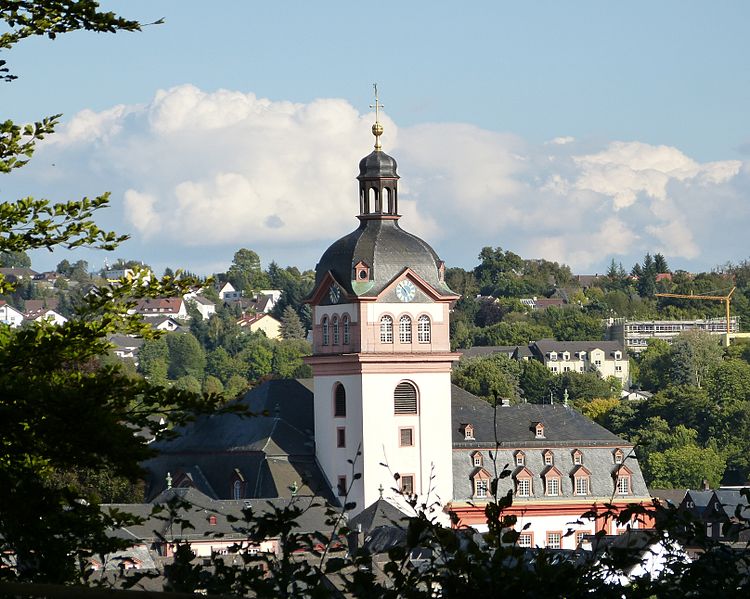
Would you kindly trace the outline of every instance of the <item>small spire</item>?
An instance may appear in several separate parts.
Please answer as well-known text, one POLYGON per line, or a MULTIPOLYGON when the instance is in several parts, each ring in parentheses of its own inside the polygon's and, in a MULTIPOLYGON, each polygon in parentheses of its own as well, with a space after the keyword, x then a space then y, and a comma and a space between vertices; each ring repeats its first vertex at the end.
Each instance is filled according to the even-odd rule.
POLYGON ((383 132, 383 127, 379 121, 379 109, 385 106, 379 103, 378 94, 377 83, 373 84, 375 100, 374 106, 371 103, 370 108, 375 108, 375 122, 372 127, 372 132, 376 140, 374 147, 376 151, 381 151, 382 147, 380 141, 380 137, 383 132))
POLYGON ((170 472, 168 472, 166 476, 166 479, 167 489, 171 489, 172 487, 172 478, 170 472))
POLYGON ((384 488, 382 484, 383 483, 381 483, 378 488, 380 499, 384 498, 383 497, 384 488))

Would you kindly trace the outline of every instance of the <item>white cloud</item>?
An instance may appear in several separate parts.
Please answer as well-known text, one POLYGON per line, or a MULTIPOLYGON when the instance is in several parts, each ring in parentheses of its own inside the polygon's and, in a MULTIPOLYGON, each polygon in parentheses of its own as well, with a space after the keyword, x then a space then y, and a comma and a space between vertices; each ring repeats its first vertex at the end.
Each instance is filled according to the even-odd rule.
MULTIPOLYGON (((357 226, 357 160, 372 149, 371 114, 362 114, 343 99, 321 99, 305 104, 259 98, 251 93, 222 90, 211 93, 186 85, 158 92, 150 103, 78 113, 38 151, 56 166, 55 189, 101 183, 113 189, 113 202, 136 237, 153 249, 197 248, 264 247, 272 254, 274 248, 305 245, 316 252, 357 226)), ((570 263, 575 270, 594 269, 614 256, 641 256, 647 251, 661 251, 671 257, 690 259, 703 255, 716 230, 750 225, 743 199, 750 175, 739 161, 698 162, 674 147, 615 141, 593 148, 570 136, 534 145, 514 135, 489 131, 464 123, 429 123, 400 128, 385 116, 384 148, 399 160, 401 225, 433 243, 448 263, 472 265, 482 245, 502 246, 528 257, 541 257, 570 263), (711 200, 718 195, 734 212, 711 210, 711 200)), ((317 256, 304 255, 299 265, 313 265, 317 256)))

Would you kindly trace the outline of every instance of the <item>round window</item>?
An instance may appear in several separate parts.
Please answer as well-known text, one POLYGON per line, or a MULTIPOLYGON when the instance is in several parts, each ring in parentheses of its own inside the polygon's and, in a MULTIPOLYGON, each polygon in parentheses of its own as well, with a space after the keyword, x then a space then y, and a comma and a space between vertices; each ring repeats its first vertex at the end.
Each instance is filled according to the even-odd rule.
POLYGON ((358 275, 360 279, 366 279, 367 277, 367 271, 363 269, 359 271, 358 275))

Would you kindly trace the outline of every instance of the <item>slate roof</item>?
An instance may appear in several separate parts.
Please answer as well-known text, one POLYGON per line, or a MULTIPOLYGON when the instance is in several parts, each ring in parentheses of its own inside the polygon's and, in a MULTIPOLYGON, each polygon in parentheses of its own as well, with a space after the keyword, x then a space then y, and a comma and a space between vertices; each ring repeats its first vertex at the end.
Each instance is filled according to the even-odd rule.
POLYGON ((508 356, 509 357, 513 357, 519 346, 514 345, 512 346, 474 346, 470 348, 460 350, 462 355, 462 359, 478 357, 483 357, 500 353, 508 356))
MULTIPOLYGON (((515 498, 516 504, 526 501, 549 502, 574 499, 609 501, 614 494, 615 471, 621 467, 613 461, 616 448, 622 449, 625 455, 624 465, 631 471, 631 493, 627 499, 650 497, 630 443, 618 437, 574 410, 563 405, 522 404, 497 408, 497 418, 494 406, 453 385, 452 402, 454 501, 470 501, 473 497, 474 454, 478 451, 482 454, 484 470, 499 473, 508 468, 515 476, 521 468, 516 466, 516 451, 523 450, 525 458, 525 467, 532 475, 532 493, 528 499, 515 498), (554 467, 561 472, 560 495, 556 497, 545 497, 544 474, 552 468, 544 462, 544 453, 548 450, 553 451, 554 467), (574 463, 573 450, 581 451, 582 464, 590 474, 590 494, 585 496, 574 496, 573 473, 580 467, 574 463), (474 426, 474 440, 464 439, 463 427, 466 423, 474 426), (544 423, 545 439, 536 439, 534 425, 538 422, 544 423)), ((499 479, 498 486, 500 496, 515 487, 513 476, 499 479)))
POLYGON ((626 442, 603 427, 588 419, 576 411, 561 404, 545 405, 525 403, 511 406, 499 407, 496 432, 493 428, 494 413, 495 408, 487 402, 452 384, 452 422, 454 447, 470 448, 495 446, 496 439, 500 441, 500 446, 515 447, 522 445, 526 447, 543 447, 566 446, 575 441, 580 445, 605 444, 614 447, 633 447, 626 442), (472 424, 474 428, 474 440, 464 440, 461 424, 472 424), (532 424, 537 422, 542 422, 545 427, 545 439, 536 439, 532 424))
POLYGON ((600 349, 604 351, 606 355, 611 356, 616 350, 625 353, 623 345, 618 341, 601 341, 597 340, 587 341, 557 341, 553 339, 542 339, 531 344, 532 351, 537 352, 541 356, 546 356, 550 351, 562 352, 567 351, 573 354, 582 351, 590 352, 595 349, 600 349))
POLYGON ((331 508, 322 501, 314 501, 308 497, 301 497, 274 499, 215 500, 192 488, 170 488, 158 495, 150 504, 102 504, 103 511, 113 508, 144 518, 143 523, 112 531, 113 536, 129 540, 149 543, 159 540, 159 535, 168 540, 179 538, 187 540, 206 540, 213 535, 220 535, 222 540, 245 539, 249 536, 242 530, 244 517, 243 510, 251 509, 255 514, 264 514, 293 505, 304 510, 296 520, 298 526, 294 532, 307 533, 330 531, 331 525, 327 523, 326 510, 331 508), (156 505, 164 505, 173 499, 179 499, 191 505, 179 513, 179 517, 189 522, 194 528, 185 528, 171 523, 165 517, 165 512, 161 512, 158 517, 152 516, 152 511, 156 505), (212 524, 210 519, 211 515, 216 516, 216 523, 212 524), (237 522, 229 522, 233 518, 238 518, 237 522))
POLYGON ((349 521, 348 527, 353 530, 358 530, 361 525, 361 532, 368 533, 379 527, 390 527, 405 528, 406 524, 403 520, 409 517, 398 508, 386 500, 381 497, 360 513, 349 521))
MULTIPOLYGON (((160 454, 143 464, 150 474, 150 486, 147 496, 152 497, 165 487, 168 472, 173 478, 198 467, 213 491, 220 498, 230 498, 232 480, 238 470, 245 480, 244 497, 255 498, 290 497, 290 487, 296 486, 298 495, 319 495, 332 499, 331 492, 315 460, 314 449, 312 380, 283 379, 270 381, 250 391, 240 400, 255 417, 243 417, 233 414, 218 414, 200 417, 193 423, 177 430, 181 435, 175 439, 153 444, 160 454)), ((200 481, 193 479, 192 484, 201 489, 200 481)))
POLYGON ((688 510, 698 517, 702 516, 703 513, 711 500, 714 496, 714 492, 710 490, 690 490, 689 488, 686 492, 680 507, 688 510))
POLYGON ((326 250, 317 265, 315 289, 317 289, 329 271, 347 294, 363 297, 375 297, 387 287, 406 267, 410 268, 439 294, 445 296, 456 296, 439 276, 439 269, 441 261, 435 252, 425 241, 403 230, 395 220, 362 220, 356 230, 335 242, 326 250), (370 281, 366 283, 354 282, 353 266, 361 261, 370 266, 370 281))

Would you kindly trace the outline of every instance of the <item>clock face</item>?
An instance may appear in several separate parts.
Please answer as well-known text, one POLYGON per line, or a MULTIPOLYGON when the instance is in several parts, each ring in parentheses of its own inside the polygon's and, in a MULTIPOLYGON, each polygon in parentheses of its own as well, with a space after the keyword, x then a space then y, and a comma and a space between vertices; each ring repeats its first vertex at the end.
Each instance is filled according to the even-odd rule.
POLYGON ((411 281, 407 280, 403 280, 397 284, 396 289, 396 295, 399 300, 403 302, 409 302, 413 300, 416 294, 416 287, 411 281))
POLYGON ((338 303, 338 302, 340 298, 340 289, 336 286, 335 285, 330 287, 329 292, 329 298, 332 303, 338 303))

